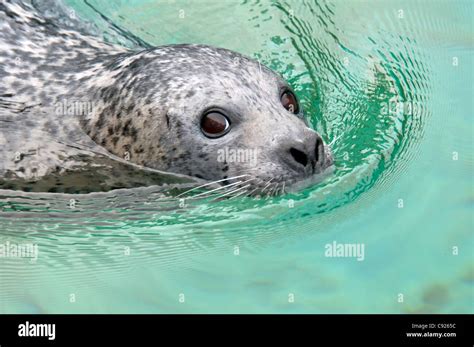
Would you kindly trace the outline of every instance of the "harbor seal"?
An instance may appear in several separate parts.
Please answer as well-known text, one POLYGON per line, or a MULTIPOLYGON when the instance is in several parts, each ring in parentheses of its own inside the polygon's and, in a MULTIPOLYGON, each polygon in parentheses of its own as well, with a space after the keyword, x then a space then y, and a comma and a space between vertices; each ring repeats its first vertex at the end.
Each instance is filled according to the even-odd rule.
POLYGON ((153 173, 172 173, 173 177, 194 178, 223 185, 234 185, 244 193, 249 195, 283 191, 292 184, 306 180, 317 181, 333 164, 331 152, 318 133, 309 128, 296 94, 282 77, 253 59, 227 49, 195 44, 180 44, 146 48, 138 51, 107 43, 81 32, 62 27, 42 16, 31 5, 15 2, 1 2, 0 7, 0 121, 2 125, 0 141, 4 147, 0 160, 0 187, 7 189, 71 191, 81 182, 87 191, 153 184, 153 173), (147 172, 145 182, 137 179, 141 172, 147 172), (128 176, 117 179, 126 171, 128 176))

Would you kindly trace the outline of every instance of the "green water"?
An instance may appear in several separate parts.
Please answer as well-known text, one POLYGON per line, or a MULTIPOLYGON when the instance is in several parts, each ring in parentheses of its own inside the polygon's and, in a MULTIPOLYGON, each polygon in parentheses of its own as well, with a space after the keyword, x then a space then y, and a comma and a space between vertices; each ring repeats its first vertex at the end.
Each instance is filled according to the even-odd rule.
POLYGON ((105 40, 131 47, 177 43, 203 43, 227 48, 252 56, 282 74, 298 93, 311 124, 327 142, 333 142, 336 170, 325 182, 300 192, 271 199, 246 198, 216 201, 210 198, 181 200, 171 197, 163 186, 86 195, 35 194, 1 191, 0 242, 37 243, 39 252, 36 262, 23 258, 0 258, 0 312, 17 313, 202 312, 409 313, 413 312, 474 313, 473 162, 473 4, 469 1, 242 1, 88 1, 70 0, 66 3, 105 40), (364 244, 364 259, 325 257, 325 246, 334 242, 364 244))

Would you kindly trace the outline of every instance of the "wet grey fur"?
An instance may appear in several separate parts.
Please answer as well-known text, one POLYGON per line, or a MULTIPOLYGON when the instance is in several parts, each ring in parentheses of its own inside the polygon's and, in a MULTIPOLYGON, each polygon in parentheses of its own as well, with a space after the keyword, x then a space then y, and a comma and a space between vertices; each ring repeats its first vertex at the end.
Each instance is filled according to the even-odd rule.
MULTIPOLYGON (((116 179, 125 172, 147 170, 142 167, 209 180, 224 180, 240 175, 254 191, 261 191, 270 184, 276 189, 309 178, 317 177, 333 163, 330 151, 325 147, 324 159, 302 168, 289 157, 289 148, 297 148, 312 155, 318 135, 308 127, 302 115, 294 115, 282 107, 280 100, 281 91, 289 86, 282 78, 256 61, 229 50, 201 45, 170 45, 136 51, 105 43, 98 39, 58 25, 40 15, 29 5, 1 1, 0 6, 0 146, 0 188, 23 189, 19 182, 33 182, 33 190, 60 191, 55 185, 65 185, 62 175, 81 172, 91 179, 91 190, 106 190, 114 187, 135 185, 129 182, 137 174, 116 179), (211 108, 218 108, 225 111, 232 124, 230 132, 217 140, 208 138, 199 130, 203 112, 211 108), (217 160, 219 150, 225 148, 257 150, 257 162, 230 162, 217 160), (51 182, 42 186, 41 181, 51 182)), ((136 180, 136 185, 153 184, 151 180, 136 180)))

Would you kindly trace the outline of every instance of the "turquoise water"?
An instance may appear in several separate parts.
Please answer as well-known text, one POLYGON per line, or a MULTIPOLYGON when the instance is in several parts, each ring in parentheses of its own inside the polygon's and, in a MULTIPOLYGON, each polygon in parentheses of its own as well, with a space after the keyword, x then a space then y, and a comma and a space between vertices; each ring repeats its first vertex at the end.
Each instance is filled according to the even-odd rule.
POLYGON ((151 187, 84 195, 39 194, 0 191, 0 243, 37 243, 39 252, 36 262, 26 258, 0 258, 0 313, 236 312, 329 313, 474 313, 473 162, 473 2, 423 1, 172 1, 70 1, 66 4, 103 39, 130 47, 176 43, 202 43, 225 47, 252 56, 282 74, 298 92, 312 126, 329 142, 333 142, 336 170, 325 182, 297 193, 270 199, 244 198, 218 201, 212 198, 179 200, 164 187, 151 187), (334 242, 364 244, 364 258, 325 256, 326 245, 334 242))

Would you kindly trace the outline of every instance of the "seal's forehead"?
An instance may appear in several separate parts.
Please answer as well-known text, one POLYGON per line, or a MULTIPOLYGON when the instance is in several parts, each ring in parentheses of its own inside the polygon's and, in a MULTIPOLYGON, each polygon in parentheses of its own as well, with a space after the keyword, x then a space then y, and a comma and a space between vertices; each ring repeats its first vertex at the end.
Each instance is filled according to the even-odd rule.
POLYGON ((248 81, 254 81, 260 79, 267 81, 271 84, 277 83, 284 84, 285 82, 280 76, 257 61, 236 52, 221 48, 203 45, 185 44, 181 45, 176 45, 162 46, 156 49, 151 50, 149 54, 157 56, 156 62, 159 66, 160 72, 174 76, 178 75, 185 79, 189 75, 198 75, 203 79, 211 79, 237 78, 248 81))
POLYGON ((160 85, 166 87, 166 93, 172 93, 176 96, 182 95, 187 98, 195 94, 200 95, 204 94, 213 99, 219 96, 223 99, 230 97, 234 98, 239 96, 247 101, 257 99, 267 99, 275 96, 286 83, 280 76, 257 61, 235 52, 224 49, 201 45, 174 45, 170 46, 162 46, 155 50, 151 50, 149 58, 155 57, 153 61, 160 85))

